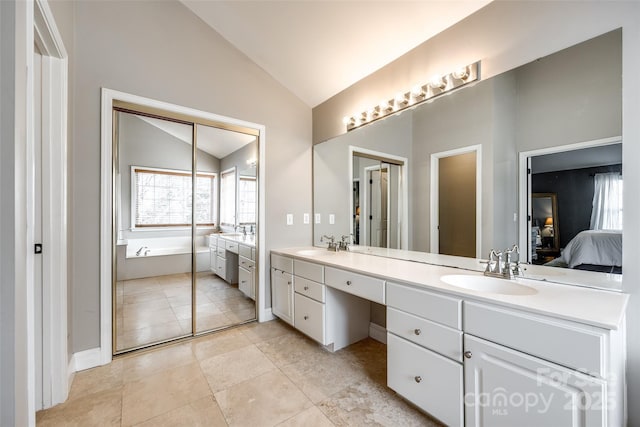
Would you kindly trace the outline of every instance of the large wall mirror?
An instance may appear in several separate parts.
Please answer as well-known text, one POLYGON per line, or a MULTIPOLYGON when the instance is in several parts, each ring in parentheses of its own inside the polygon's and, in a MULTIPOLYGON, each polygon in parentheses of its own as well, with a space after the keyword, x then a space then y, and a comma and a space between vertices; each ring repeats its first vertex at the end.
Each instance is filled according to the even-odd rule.
MULTIPOLYGON (((622 112, 622 30, 615 30, 491 78, 476 83, 405 111, 354 130, 314 146, 314 244, 320 246, 321 235, 353 235, 356 223, 352 150, 370 150, 408 159, 403 166, 408 172, 402 185, 406 190, 406 238, 396 246, 386 245, 383 251, 368 247, 359 235, 353 249, 368 253, 445 264, 437 243, 441 211, 434 208, 434 158, 442 159, 442 153, 475 152, 475 177, 471 176, 464 188, 476 185, 476 190, 457 193, 469 198, 468 206, 474 206, 476 223, 454 224, 453 230, 474 230, 476 235, 467 246, 476 245, 476 249, 453 255, 486 258, 493 247, 500 250, 517 243, 521 248, 521 261, 542 266, 529 266, 530 277, 542 276, 549 280, 572 284, 578 276, 580 283, 620 289, 621 280, 621 222, 592 225, 592 203, 600 197, 603 206, 612 206, 608 200, 615 198, 621 216, 622 210, 621 189, 604 194, 603 176, 607 173, 621 185, 622 155, 604 160, 603 151, 621 152, 622 112), (580 264, 565 259, 582 233, 592 242, 598 235, 615 245, 620 257, 585 260, 580 264), (536 199, 531 193, 555 194, 555 214, 535 219, 530 215, 536 199), (581 150, 601 150, 600 163, 567 163, 561 166, 561 151, 572 150, 565 158, 595 158, 581 150), (527 175, 528 166, 534 162, 534 180, 527 175), (563 269, 571 268, 573 274, 567 275, 563 269)), ((461 175, 453 167, 450 177, 461 175)))
POLYGON ((256 130, 198 118, 116 101, 113 108, 114 149, 113 228, 114 259, 113 266, 113 355, 180 338, 195 335, 255 320, 257 287, 256 249, 258 226, 258 184, 257 179, 259 134, 256 130))

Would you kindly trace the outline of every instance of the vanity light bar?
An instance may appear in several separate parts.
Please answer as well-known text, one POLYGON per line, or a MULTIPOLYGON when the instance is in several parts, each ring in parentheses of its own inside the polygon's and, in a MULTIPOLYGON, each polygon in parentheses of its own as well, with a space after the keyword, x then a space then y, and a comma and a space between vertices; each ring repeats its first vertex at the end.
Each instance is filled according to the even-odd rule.
POLYGON ((478 62, 468 65, 443 76, 435 76, 427 83, 421 86, 419 85, 414 86, 410 91, 404 93, 398 92, 393 99, 380 101, 380 104, 358 114, 351 116, 344 117, 343 122, 349 131, 390 115, 398 112, 459 88, 469 83, 479 80, 480 76, 480 60, 478 62))

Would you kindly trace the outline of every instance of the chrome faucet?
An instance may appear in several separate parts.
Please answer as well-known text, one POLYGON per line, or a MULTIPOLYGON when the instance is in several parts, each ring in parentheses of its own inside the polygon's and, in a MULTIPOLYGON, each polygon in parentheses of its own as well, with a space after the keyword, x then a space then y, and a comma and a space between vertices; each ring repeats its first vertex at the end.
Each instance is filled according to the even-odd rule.
POLYGON ((349 246, 351 243, 352 236, 350 233, 349 235, 345 235, 341 236, 341 240, 338 244, 338 250, 342 250, 347 251, 349 250, 349 246))
POLYGON ((513 245, 513 247, 500 252, 493 249, 491 250, 485 271, 484 270, 484 275, 488 276, 512 279, 517 276, 522 276, 523 274, 519 259, 519 248, 517 245, 513 245), (518 259, 514 264, 512 261, 512 255, 515 253, 518 259))
POLYGON ((245 237, 247 234, 246 230, 246 226, 242 225, 238 225, 236 226, 235 227, 235 231, 238 231, 239 228, 242 229, 242 232, 245 237))
POLYGON ((136 256, 140 256, 144 249, 148 249, 148 247, 144 246, 143 246, 137 251, 136 252, 136 256))
POLYGON ((335 242, 335 237, 333 236, 323 235, 320 240, 322 242, 329 240, 327 250, 328 248, 328 250, 337 252, 339 248, 338 244, 339 243, 335 242))

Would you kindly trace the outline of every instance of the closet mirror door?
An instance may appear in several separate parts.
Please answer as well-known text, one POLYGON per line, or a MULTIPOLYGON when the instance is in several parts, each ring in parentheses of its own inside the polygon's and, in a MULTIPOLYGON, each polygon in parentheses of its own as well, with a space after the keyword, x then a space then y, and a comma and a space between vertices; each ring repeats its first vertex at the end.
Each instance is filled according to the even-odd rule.
POLYGON ((194 301, 195 315, 194 330, 196 334, 235 325, 256 319, 256 279, 255 256, 257 224, 257 183, 256 178, 257 136, 220 127, 197 124, 195 157, 196 171, 195 209, 196 225, 194 234, 196 275, 194 301))
POLYGON ((120 353, 192 334, 192 226, 193 157, 192 153, 194 128, 192 124, 122 111, 114 111, 114 219, 116 250, 114 261, 114 353, 120 353))

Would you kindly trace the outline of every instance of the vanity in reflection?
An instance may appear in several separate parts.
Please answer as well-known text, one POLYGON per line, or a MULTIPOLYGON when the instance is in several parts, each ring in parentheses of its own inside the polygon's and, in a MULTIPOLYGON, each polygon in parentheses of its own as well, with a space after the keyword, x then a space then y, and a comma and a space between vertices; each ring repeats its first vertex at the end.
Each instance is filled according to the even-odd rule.
MULTIPOLYGON (((617 30, 365 126, 314 146, 314 248, 283 248, 271 252, 272 313, 333 351, 371 335, 388 343, 387 386, 449 426, 538 426, 615 426, 624 424, 624 315, 629 295, 621 294, 621 226, 612 220, 614 233, 595 220, 601 212, 592 208, 598 198, 597 174, 621 173, 621 58, 621 30, 617 30), (512 280, 482 276, 491 249, 511 248, 518 242, 524 276, 512 280), (572 259, 576 240, 585 235, 608 239, 615 250, 613 258, 595 250, 593 258, 572 259), (533 193, 555 193, 556 204, 545 217, 535 218, 533 193), (321 242, 322 235, 355 237, 349 252, 329 252, 321 242), (567 187, 550 178, 571 174, 585 175, 578 188, 567 187), (396 182, 382 175, 391 163, 400 168, 396 182), (466 205, 455 205, 443 195, 466 199, 466 205), (572 163, 556 164, 563 156, 572 158, 572 163), (581 214, 571 214, 566 206, 573 204, 581 214), (443 217, 453 223, 443 230, 443 217)), ((622 210, 606 197, 600 209, 622 210)))

